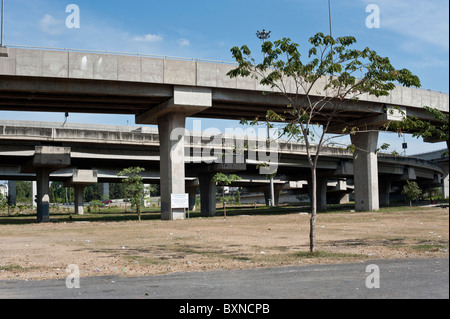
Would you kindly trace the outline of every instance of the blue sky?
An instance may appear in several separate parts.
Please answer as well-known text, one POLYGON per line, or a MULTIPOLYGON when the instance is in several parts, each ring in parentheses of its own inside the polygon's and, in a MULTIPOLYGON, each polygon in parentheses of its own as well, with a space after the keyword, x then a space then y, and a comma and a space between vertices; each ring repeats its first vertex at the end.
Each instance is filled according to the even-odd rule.
MULTIPOLYGON (((317 32, 329 33, 328 10, 328 0, 309 1, 305 0, 198 0, 180 1, 176 0, 158 1, 131 0, 127 1, 83 0, 5 0, 5 44, 141 53, 226 61, 232 61, 230 47, 246 44, 257 52, 261 41, 255 37, 256 30, 271 30, 272 40, 284 37, 289 37, 307 49, 307 39, 317 32), (66 6, 73 3, 80 7, 80 29, 66 29, 65 21, 69 13, 65 12, 66 6)), ((449 81, 449 2, 445 0, 424 1, 420 0, 332 0, 333 36, 354 35, 361 47, 369 46, 383 56, 388 56, 395 67, 409 69, 420 77, 423 88, 431 89, 448 93, 449 81), (365 23, 368 15, 366 8, 371 3, 380 7, 380 28, 367 28, 365 23)), ((69 122, 126 125, 134 125, 134 116, 122 116, 70 114, 69 122)), ((59 114, 0 112, 0 119, 42 120, 63 122, 65 115, 59 114)), ((446 144, 426 144, 407 136, 408 154, 419 153, 444 148, 446 144)), ((380 143, 391 143, 391 150, 402 151, 401 146, 403 139, 394 134, 381 134, 380 143)), ((228 126, 234 126, 237 122, 203 120, 202 127, 216 126, 222 129, 228 126)), ((188 120, 188 129, 193 120, 188 120)))

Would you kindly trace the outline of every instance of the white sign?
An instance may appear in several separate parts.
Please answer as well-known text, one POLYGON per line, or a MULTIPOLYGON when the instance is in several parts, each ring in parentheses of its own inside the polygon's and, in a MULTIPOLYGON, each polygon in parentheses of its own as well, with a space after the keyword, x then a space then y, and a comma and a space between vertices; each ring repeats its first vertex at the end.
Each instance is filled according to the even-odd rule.
POLYGON ((189 208, 189 194, 171 194, 171 205, 172 209, 177 208, 189 208))

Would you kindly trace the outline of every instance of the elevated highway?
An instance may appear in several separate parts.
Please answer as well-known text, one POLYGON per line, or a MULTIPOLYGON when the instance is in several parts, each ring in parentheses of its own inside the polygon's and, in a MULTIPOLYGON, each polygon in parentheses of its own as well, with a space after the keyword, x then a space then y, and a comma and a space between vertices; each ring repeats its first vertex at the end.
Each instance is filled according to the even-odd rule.
MULTIPOLYGON (((141 56, 109 54, 98 52, 91 52, 13 48, 3 48, 0 57, 0 110, 82 113, 135 114, 137 124, 157 124, 160 138, 160 167, 163 219, 184 219, 184 212, 171 208, 170 197, 172 193, 185 193, 185 174, 184 155, 184 134, 173 135, 174 130, 184 130, 186 117, 226 119, 252 119, 256 116, 263 118, 268 108, 280 111, 287 103, 286 99, 275 92, 264 96, 263 91, 271 91, 268 87, 261 86, 257 80, 252 78, 230 78, 225 74, 236 65, 221 63, 213 63, 194 60, 180 60, 141 56)), ((351 123, 370 127, 375 130, 368 133, 357 133, 352 142, 365 151, 354 158, 354 174, 356 210, 377 210, 379 206, 378 181, 378 161, 375 155, 378 138, 377 128, 381 127, 386 121, 398 119, 398 114, 389 112, 398 107, 406 113, 432 122, 433 118, 422 109, 426 105, 448 113, 449 107, 449 95, 423 90, 397 87, 390 96, 378 98, 367 95, 361 97, 357 103, 349 100, 337 122, 342 123, 351 123)), ((318 82, 317 94, 325 95, 318 82)), ((60 154, 59 160, 64 161, 64 155, 60 154)))
MULTIPOLYGON (((96 182, 103 183, 118 182, 122 179, 116 174, 123 169, 132 166, 140 166, 145 168, 144 183, 161 183, 160 168, 161 164, 159 135, 156 129, 147 127, 103 126, 75 124, 67 124, 44 122, 0 121, 0 180, 38 180, 38 193, 45 193, 49 181, 63 181, 66 185, 75 187, 77 196, 77 205, 82 205, 82 188, 96 182), (42 173, 45 168, 48 176, 43 178, 42 173), (42 153, 49 157, 43 159, 42 153)), ((186 174, 183 183, 191 198, 195 198, 196 188, 200 187, 202 215, 210 216, 215 214, 215 185, 212 181, 212 177, 217 171, 237 173, 243 179, 233 185, 239 186, 269 193, 269 183, 264 170, 260 170, 257 166, 266 162, 266 150, 266 141, 256 141, 253 137, 220 135, 216 136, 198 132, 188 132, 185 137, 185 150, 184 163, 186 174), (235 142, 242 138, 246 145, 253 145, 262 149, 244 149, 241 158, 237 156, 235 142), (231 149, 233 156, 231 162, 225 162, 225 155, 231 149), (227 144, 232 140, 234 144, 227 144)), ((380 184, 379 190, 381 205, 389 205, 389 194, 402 186, 406 180, 415 180, 424 188, 441 186, 445 171, 441 164, 422 159, 407 157, 396 157, 385 154, 379 154, 377 159, 380 184)), ((319 160, 318 168, 319 200, 319 208, 325 209, 328 196, 340 196, 353 191, 354 167, 352 154, 339 148, 326 148, 319 160)), ((280 141, 277 145, 271 165, 276 166, 277 174, 274 180, 277 195, 281 189, 297 189, 301 192, 308 192, 308 182, 310 174, 306 156, 306 150, 303 144, 280 141)))

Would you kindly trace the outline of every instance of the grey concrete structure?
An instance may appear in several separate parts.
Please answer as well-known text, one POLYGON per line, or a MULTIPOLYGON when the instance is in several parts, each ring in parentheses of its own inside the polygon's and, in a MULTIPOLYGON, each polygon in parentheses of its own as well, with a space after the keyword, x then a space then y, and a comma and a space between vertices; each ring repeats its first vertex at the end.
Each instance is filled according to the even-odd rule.
MULTIPOLYGON (((7 121, 0 121, 0 180, 36 180, 36 168, 32 165, 35 155, 40 155, 36 145, 47 144, 61 145, 55 149, 64 149, 69 155, 49 172, 49 179, 55 181, 63 181, 69 186, 79 185, 84 186, 97 182, 101 183, 120 182, 121 178, 116 174, 124 168, 138 165, 145 168, 144 183, 160 183, 161 178, 160 171, 161 160, 159 135, 156 129, 148 128, 67 124, 63 127, 58 123, 7 121)), ((232 186, 245 187, 269 195, 270 180, 256 168, 261 162, 247 151, 243 156, 244 163, 222 163, 223 156, 229 149, 226 135, 211 141, 208 136, 199 142, 195 134, 186 131, 184 153, 184 163, 185 175, 184 180, 178 177, 178 181, 191 196, 191 211, 195 202, 195 189, 200 188, 202 216, 215 216, 215 185, 212 181, 212 177, 216 172, 237 173, 241 179, 232 186), (219 163, 207 163, 191 156, 196 153, 203 154, 208 160, 215 156, 219 163), (211 155, 211 143, 219 150, 211 155)), ((380 202, 387 205, 389 201, 389 194, 396 191, 409 179, 414 179, 423 187, 433 187, 441 185, 440 177, 445 173, 441 164, 421 159, 378 154, 376 158, 380 183, 380 202)), ((319 209, 325 209, 328 203, 339 203, 342 198, 353 191, 354 167, 352 154, 337 148, 325 148, 318 164, 318 180, 322 182, 319 188, 319 209)), ((276 194, 283 190, 287 190, 301 194, 308 194, 308 182, 310 171, 306 158, 306 148, 303 144, 281 141, 277 152, 278 172, 274 179, 276 194)), ((83 200, 78 196, 79 208, 83 200)), ((238 156, 232 160, 237 161, 238 156)), ((55 153, 54 163, 57 158, 55 153)), ((48 158, 47 165, 51 162, 48 158)))
POLYGON ((8 181, 8 205, 12 206, 15 205, 16 205, 16 198, 17 192, 16 188, 17 186, 17 182, 12 180, 8 181))
POLYGON ((436 163, 440 163, 442 165, 443 169, 443 178, 442 187, 442 197, 445 198, 449 198, 449 157, 448 150, 443 149, 445 150, 442 150, 431 152, 419 154, 415 155, 415 157, 436 163))
MULTIPOLYGON (((173 141, 166 137, 173 135, 172 129, 184 129, 184 119, 189 116, 224 119, 253 119, 257 116, 264 118, 269 107, 276 111, 282 110, 289 102, 271 88, 262 85, 254 78, 230 78, 225 74, 236 65, 204 62, 193 60, 177 60, 144 56, 117 55, 98 52, 75 52, 14 48, 6 48, 0 58, 0 110, 90 113, 135 114, 137 123, 158 124, 163 141, 161 145, 163 164, 159 169, 164 184, 162 188, 164 218, 171 219, 180 218, 180 213, 172 210, 168 201, 171 193, 182 192, 183 168, 175 163, 174 154, 182 155, 181 139, 173 141), (262 95, 263 90, 273 94, 262 95)), ((398 107, 407 114, 431 121, 435 120, 423 110, 424 104, 449 113, 449 98, 447 94, 401 87, 397 87, 388 97, 360 96, 358 103, 349 100, 340 113, 339 121, 359 126, 370 126, 377 131, 386 121, 398 119, 399 115, 394 108, 398 107)), ((370 189, 363 186, 365 179, 377 176, 377 168, 374 164, 373 146, 362 143, 361 148, 371 150, 367 157, 372 159, 368 166, 355 160, 355 192, 361 205, 358 209, 377 209, 377 180, 369 180, 370 189)), ((321 87, 325 82, 325 77, 312 91, 321 96, 326 93, 321 87)), ((292 93, 297 93, 292 85, 292 93)))
POLYGON ((70 165, 70 149, 68 148, 49 146, 35 146, 35 153, 32 160, 28 161, 20 168, 23 172, 27 173, 31 171, 36 173, 37 189, 37 218, 39 222, 45 222, 49 221, 49 206, 50 204, 49 191, 50 173, 60 168, 70 165))
POLYGON ((359 211, 378 210, 379 206, 378 179, 378 165, 376 151, 378 143, 378 131, 357 133, 351 136, 351 140, 356 149, 354 156, 354 175, 355 191, 355 204, 355 210, 359 211))
POLYGON ((74 187, 75 203, 75 213, 79 215, 84 215, 84 206, 83 195, 85 187, 98 182, 97 175, 97 171, 91 170, 83 170, 77 169, 73 171, 73 175, 65 182, 65 187, 74 187))

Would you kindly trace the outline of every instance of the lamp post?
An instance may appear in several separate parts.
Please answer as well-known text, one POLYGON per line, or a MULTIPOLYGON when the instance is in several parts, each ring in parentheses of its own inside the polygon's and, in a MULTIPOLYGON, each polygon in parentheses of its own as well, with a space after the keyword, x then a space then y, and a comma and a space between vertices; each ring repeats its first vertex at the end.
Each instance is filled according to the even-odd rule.
POLYGON ((0 47, 3 47, 4 30, 4 0, 1 0, 1 30, 0 43, 0 47))
MULTIPOLYGON (((261 31, 257 31, 256 35, 259 39, 263 41, 263 44, 268 38, 269 40, 270 36, 271 31, 267 31, 264 29, 261 31)), ((272 176, 271 175, 270 182, 270 206, 274 207, 275 205, 274 186, 274 181, 272 176)), ((267 130, 267 138, 270 139, 270 129, 268 125, 267 130)))
POLYGON ((264 29, 261 31, 258 30, 256 34, 258 38, 264 42, 269 38, 270 38, 270 35, 271 31, 267 31, 264 29))
POLYGON ((329 14, 329 20, 330 34, 331 38, 333 36, 332 31, 332 20, 331 5, 331 0, 328 0, 329 14))

